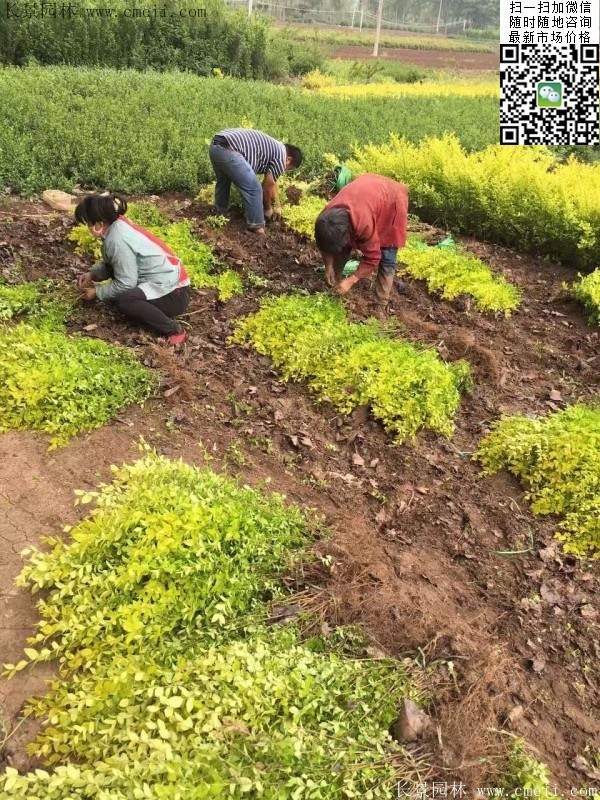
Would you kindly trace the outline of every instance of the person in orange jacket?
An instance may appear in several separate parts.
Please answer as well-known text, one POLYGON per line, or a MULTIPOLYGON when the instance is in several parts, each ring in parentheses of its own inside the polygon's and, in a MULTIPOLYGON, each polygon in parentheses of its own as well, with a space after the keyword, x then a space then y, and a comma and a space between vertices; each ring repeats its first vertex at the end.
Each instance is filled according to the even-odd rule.
POLYGON ((378 303, 384 305, 389 301, 394 281, 398 248, 405 246, 407 234, 409 193, 406 186, 389 178, 368 173, 358 177, 342 188, 319 215, 315 224, 315 239, 324 261, 327 282, 344 296, 358 281, 376 272, 375 295, 378 303), (359 250, 362 254, 359 266, 355 273, 346 278, 341 275, 352 250, 359 250))

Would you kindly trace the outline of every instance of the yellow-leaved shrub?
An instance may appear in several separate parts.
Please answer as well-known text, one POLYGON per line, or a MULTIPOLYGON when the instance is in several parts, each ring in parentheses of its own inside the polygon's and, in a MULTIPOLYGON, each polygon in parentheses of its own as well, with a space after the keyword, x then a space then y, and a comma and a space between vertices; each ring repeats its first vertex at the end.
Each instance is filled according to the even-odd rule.
POLYGON ((587 267, 596 266, 600 261, 600 165, 583 164, 573 159, 560 165, 551 152, 545 147, 509 147, 494 145, 476 153, 467 153, 453 134, 429 138, 416 145, 394 135, 388 144, 380 146, 369 145, 357 148, 349 165, 354 173, 372 172, 388 176, 407 184, 410 191, 411 211, 426 220, 443 224, 448 227, 507 245, 517 250, 546 256, 564 263, 587 267))

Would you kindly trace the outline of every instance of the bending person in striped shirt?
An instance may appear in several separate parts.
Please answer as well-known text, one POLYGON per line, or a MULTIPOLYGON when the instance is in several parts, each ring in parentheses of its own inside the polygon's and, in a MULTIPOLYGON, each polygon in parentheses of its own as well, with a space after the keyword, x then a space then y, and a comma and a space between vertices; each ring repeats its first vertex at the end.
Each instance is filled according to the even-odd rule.
POLYGON ((218 213, 225 213, 228 209, 231 183, 235 185, 242 195, 247 225, 250 230, 260 234, 265 234, 265 219, 272 218, 273 206, 277 193, 276 182, 283 173, 300 166, 303 158, 301 150, 296 146, 283 143, 258 130, 240 128, 224 129, 214 136, 209 149, 209 155, 216 175, 215 204, 218 213), (256 175, 264 175, 262 187, 256 175))
POLYGON ((75 208, 75 220, 81 224, 86 224, 93 235, 102 239, 102 259, 87 272, 79 276, 77 281, 83 300, 111 301, 124 316, 137 323, 142 323, 159 335, 167 338, 168 344, 179 345, 185 341, 186 335, 181 326, 174 318, 186 311, 190 300, 190 281, 182 262, 164 242, 150 232, 132 222, 125 216, 127 204, 124 198, 110 194, 100 195, 87 195, 75 208))

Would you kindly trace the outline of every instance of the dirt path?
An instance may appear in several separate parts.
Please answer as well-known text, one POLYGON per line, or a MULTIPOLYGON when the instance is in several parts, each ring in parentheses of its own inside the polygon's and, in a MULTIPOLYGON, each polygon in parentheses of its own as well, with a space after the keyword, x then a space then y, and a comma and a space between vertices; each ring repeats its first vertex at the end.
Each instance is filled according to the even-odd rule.
MULTIPOLYGON (((456 435, 450 442, 425 433, 414 444, 397 448, 362 408, 346 419, 327 406, 317 406, 302 386, 281 384, 267 359, 226 343, 235 318, 254 309, 261 293, 289 291, 297 285, 321 290, 313 248, 285 230, 272 230, 265 247, 233 223, 217 235, 204 227, 205 208, 167 203, 169 210, 199 217, 199 229, 233 268, 249 267, 270 284, 223 305, 208 291, 195 293, 189 345, 175 358, 101 308, 72 323, 76 329, 91 321, 99 326, 92 334, 134 346, 143 360, 162 369, 163 388, 144 410, 128 409, 118 421, 49 454, 42 437, 23 433, 0 436, 0 495, 8 519, 0 531, 4 543, 0 589, 4 597, 0 633, 2 661, 16 657, 36 614, 30 597, 12 586, 21 547, 75 519, 71 491, 107 480, 109 464, 133 459, 140 434, 164 453, 199 462, 202 442, 217 468, 224 466, 252 484, 266 480, 300 505, 318 508, 334 531, 332 540, 319 546, 334 557, 334 566, 322 589, 328 601, 330 623, 357 622, 366 626, 375 647, 401 657, 416 657, 434 665, 437 685, 433 711, 440 730, 427 745, 437 775, 443 780, 457 776, 473 785, 492 773, 498 754, 498 727, 522 735, 536 747, 564 792, 591 781, 570 766, 588 745, 598 747, 599 656, 597 610, 598 569, 559 554, 552 537, 553 521, 532 518, 518 484, 506 475, 482 480, 470 456, 486 427, 502 412, 544 413, 563 404, 549 401, 550 390, 560 390, 565 404, 598 394, 598 333, 586 326, 581 309, 559 293, 568 270, 471 241, 470 247, 526 290, 525 307, 509 320, 498 320, 431 297, 420 282, 409 282, 407 294, 395 296, 393 309, 411 337, 437 347, 447 358, 466 357, 475 365, 476 389, 462 404, 456 435), (231 457, 231 442, 244 454, 244 464, 231 457), (165 388, 179 388, 166 399, 165 388)), ((0 223, 0 271, 19 258, 29 279, 47 273, 50 258, 55 276, 70 278, 81 265, 64 243, 64 228, 60 219, 47 216, 0 223)), ((39 688, 42 675, 20 675, 0 694, 9 722, 14 722, 26 694, 39 688)), ((369 312, 365 289, 349 300, 349 311, 359 319, 369 312)), ((12 749, 17 763, 30 730, 23 725, 12 749)))
MULTIPOLYGON (((499 58, 497 53, 463 52, 444 50, 425 50, 396 47, 381 47, 380 52, 380 58, 386 58, 417 66, 440 69, 472 71, 498 70, 499 58)), ((330 57, 346 59, 367 59, 372 57, 372 47, 354 46, 333 47, 330 57)))

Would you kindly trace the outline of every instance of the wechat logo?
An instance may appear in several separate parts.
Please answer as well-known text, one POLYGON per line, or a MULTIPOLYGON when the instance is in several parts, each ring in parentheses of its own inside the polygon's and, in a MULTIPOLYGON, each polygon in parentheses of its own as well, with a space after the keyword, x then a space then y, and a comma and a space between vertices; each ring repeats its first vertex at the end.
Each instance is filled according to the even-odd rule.
POLYGON ((536 90, 537 107, 546 108, 558 108, 562 107, 563 97, 563 87, 562 82, 554 81, 556 82, 537 82, 537 92, 536 90))

